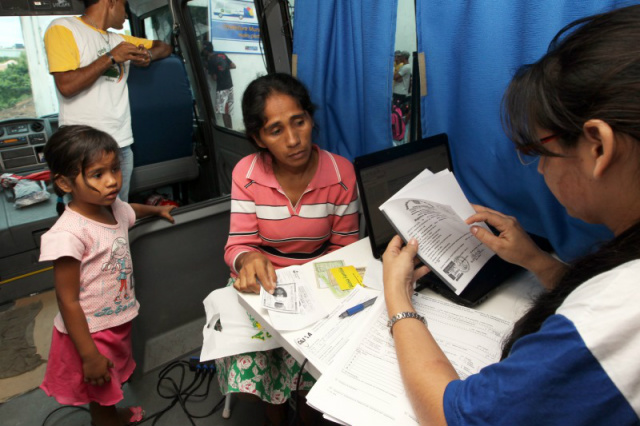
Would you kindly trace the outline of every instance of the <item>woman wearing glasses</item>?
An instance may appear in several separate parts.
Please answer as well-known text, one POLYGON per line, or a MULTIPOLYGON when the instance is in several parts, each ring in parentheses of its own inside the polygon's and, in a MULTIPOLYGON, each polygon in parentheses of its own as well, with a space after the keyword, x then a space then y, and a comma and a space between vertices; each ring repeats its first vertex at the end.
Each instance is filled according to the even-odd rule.
POLYGON ((504 96, 505 127, 524 163, 537 160, 537 169, 554 195, 570 214, 589 223, 605 224, 615 237, 585 257, 567 266, 538 249, 514 219, 480 205, 467 223, 487 221, 501 233, 497 236, 473 226, 474 234, 506 260, 530 269, 548 289, 514 328, 503 349, 503 360, 461 381, 421 319, 412 307, 410 285, 426 268, 413 269, 417 245, 415 240, 404 247, 397 236, 390 244, 383 257, 386 302, 390 318, 403 317, 393 323, 392 330, 404 383, 421 424, 476 425, 544 425, 639 424, 640 402, 640 332, 640 145, 640 5, 576 21, 561 31, 552 42, 550 50, 539 61, 518 71, 504 96))

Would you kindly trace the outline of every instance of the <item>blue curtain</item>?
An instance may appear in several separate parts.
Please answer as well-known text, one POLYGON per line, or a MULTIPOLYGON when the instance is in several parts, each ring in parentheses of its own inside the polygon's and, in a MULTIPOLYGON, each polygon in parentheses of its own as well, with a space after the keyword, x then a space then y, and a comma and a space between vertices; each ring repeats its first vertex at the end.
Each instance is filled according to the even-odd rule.
POLYGON ((314 103, 318 108, 314 118, 319 130, 315 140, 321 147, 344 156, 351 160, 359 155, 391 147, 391 93, 397 0, 296 0, 294 15, 294 40, 293 51, 298 57, 297 76, 309 89, 314 103))
POLYGON ((417 0, 417 14, 418 50, 425 53, 428 94, 421 99, 421 122, 424 136, 445 132, 449 134, 455 173, 469 199, 518 218, 527 231, 548 238, 561 258, 568 260, 583 254, 598 242, 612 237, 604 227, 588 225, 569 216, 549 191, 534 165, 526 167, 519 163, 513 146, 501 130, 500 107, 503 92, 519 65, 533 62, 545 53, 549 42, 559 30, 574 19, 632 4, 638 1, 584 0, 510 0, 506 1, 484 0, 453 1, 449 0, 417 0))

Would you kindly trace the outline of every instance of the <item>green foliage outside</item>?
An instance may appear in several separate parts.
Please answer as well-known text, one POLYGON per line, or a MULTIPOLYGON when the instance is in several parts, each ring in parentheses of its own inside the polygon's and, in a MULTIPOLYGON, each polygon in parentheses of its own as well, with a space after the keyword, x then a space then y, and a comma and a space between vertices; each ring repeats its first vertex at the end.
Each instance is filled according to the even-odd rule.
POLYGON ((15 60, 18 64, 10 64, 5 71, 0 71, 0 109, 10 108, 20 101, 32 96, 30 79, 28 71, 28 65, 24 51, 19 58, 0 58, 0 63, 3 63, 11 59, 15 60))

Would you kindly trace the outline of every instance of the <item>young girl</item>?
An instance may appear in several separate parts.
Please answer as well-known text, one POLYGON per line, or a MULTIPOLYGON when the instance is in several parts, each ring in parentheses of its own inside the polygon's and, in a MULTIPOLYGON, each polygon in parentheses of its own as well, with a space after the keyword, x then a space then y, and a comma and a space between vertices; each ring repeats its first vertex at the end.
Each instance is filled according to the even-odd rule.
POLYGON ((60 311, 54 320, 52 343, 46 373, 41 388, 61 404, 74 405, 89 404, 93 425, 125 425, 142 419, 143 412, 140 407, 116 408, 115 404, 124 398, 121 387, 135 369, 131 346, 131 320, 138 314, 139 305, 133 292, 131 259, 128 240, 128 228, 132 226, 137 218, 153 215, 161 216, 174 223, 170 212, 175 206, 151 206, 125 203, 117 197, 122 185, 122 177, 118 156, 119 148, 112 136, 88 126, 68 126, 60 129, 46 144, 44 154, 50 170, 55 191, 58 196, 58 211, 61 216, 53 227, 42 236, 40 261, 53 261, 56 295, 60 311), (66 194, 71 194, 71 201, 65 208, 62 198, 66 194))

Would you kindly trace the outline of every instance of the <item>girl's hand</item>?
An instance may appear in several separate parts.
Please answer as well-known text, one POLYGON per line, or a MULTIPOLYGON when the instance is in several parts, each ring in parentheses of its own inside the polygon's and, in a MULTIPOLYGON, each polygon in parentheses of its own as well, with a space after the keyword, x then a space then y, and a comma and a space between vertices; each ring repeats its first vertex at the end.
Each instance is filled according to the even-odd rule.
POLYGON ((135 203, 128 203, 134 211, 137 220, 143 218, 150 216, 158 216, 164 218, 170 222, 175 223, 173 216, 169 213, 177 207, 174 205, 165 205, 155 206, 143 204, 135 203))
POLYGON ((238 277, 234 283, 234 288, 241 292, 252 292, 256 294, 260 292, 260 283, 264 287, 266 291, 272 294, 275 289, 277 277, 273 265, 265 256, 258 252, 245 252, 239 256, 236 262, 236 270, 239 270, 238 277))
POLYGON ((111 378, 109 371, 114 365, 113 362, 98 352, 93 355, 83 359, 82 367, 83 367, 84 382, 96 386, 102 386, 105 382, 110 382, 111 378))
POLYGON ((161 205, 163 206, 158 206, 157 216, 161 217, 167 220, 172 223, 175 223, 175 218, 174 220, 173 216, 169 213, 176 208, 178 208, 174 205, 161 205))
POLYGON ((383 255, 383 277, 385 298, 389 315, 392 316, 400 312, 413 310, 411 299, 413 292, 413 283, 422 276, 429 272, 428 267, 424 265, 416 269, 413 269, 419 262, 416 256, 418 248, 418 242, 412 238, 404 248, 401 238, 396 235, 389 244, 383 255))
POLYGON ((483 228, 475 226, 471 226, 471 231, 479 240, 490 248, 504 260, 511 263, 530 269, 536 259, 546 255, 531 239, 514 217, 505 215, 501 213, 483 206, 477 205, 472 205, 477 213, 467 219, 465 223, 470 224, 480 222, 487 222, 501 233, 497 236, 483 228))

